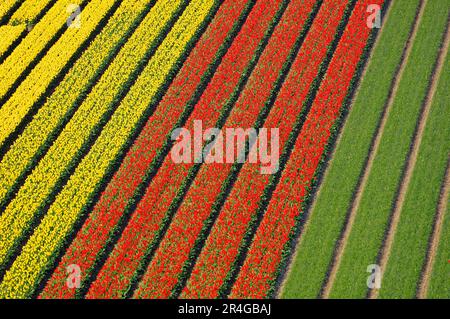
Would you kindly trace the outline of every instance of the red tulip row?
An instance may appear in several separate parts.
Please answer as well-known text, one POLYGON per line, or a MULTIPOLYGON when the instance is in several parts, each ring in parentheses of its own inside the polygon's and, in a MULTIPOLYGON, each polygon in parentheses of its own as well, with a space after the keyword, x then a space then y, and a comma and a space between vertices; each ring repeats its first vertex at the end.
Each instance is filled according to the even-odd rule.
MULTIPOLYGON (((269 175, 260 174, 259 167, 247 162, 243 167, 225 204, 213 227, 185 289, 181 296, 185 298, 213 298, 218 297, 225 281, 239 252, 239 247, 246 233, 249 223, 256 213, 265 188, 271 179, 269 175)), ((328 48, 333 40, 345 10, 347 3, 338 0, 323 3, 295 60, 291 70, 265 123, 265 128, 278 127, 280 132, 279 143, 280 149, 283 150, 299 115, 303 112, 308 93, 319 72, 319 67, 326 57, 328 48)), ((208 188, 219 176, 210 173, 209 180, 202 180, 202 186, 208 188)))
POLYGON ((67 274, 66 267, 72 264, 80 265, 84 279, 90 276, 95 266, 97 256, 105 248, 131 199, 168 135, 182 113, 208 69, 218 53, 219 48, 232 29, 233 24, 228 21, 236 21, 243 12, 246 2, 242 1, 225 0, 205 32, 192 51, 166 93, 155 112, 149 119, 141 133, 129 151, 120 167, 106 188, 81 229, 69 247, 40 296, 42 298, 74 298, 77 290, 67 288, 66 283, 67 274))
MULTIPOLYGON (((147 298, 157 298, 170 296, 179 280, 184 278, 183 270, 189 260, 191 251, 197 244, 196 242, 201 235, 204 224, 214 208, 214 203, 234 165, 230 164, 213 163, 203 165, 185 196, 183 201, 177 212, 148 269, 135 296, 147 298)), ((276 81, 297 39, 301 34, 305 23, 315 4, 316 0, 291 1, 282 17, 260 59, 225 124, 223 129, 236 127, 243 128, 252 127, 257 120, 272 92, 276 87, 276 81)), ((235 154, 240 150, 235 149, 235 154)), ((210 265, 214 269, 215 265, 210 265)))
MULTIPOLYGON (((121 297, 134 282, 134 276, 139 269, 149 250, 158 240, 158 232, 165 223, 168 209, 189 172, 189 169, 195 164, 175 164, 170 157, 166 157, 157 174, 152 180, 143 197, 132 216, 120 239, 99 273, 97 279, 92 285, 86 297, 91 298, 106 297, 110 298, 121 297)), ((247 18, 241 30, 228 50, 216 72, 195 107, 184 127, 192 132, 195 120, 201 119, 205 128, 214 127, 228 101, 231 97, 248 65, 255 53, 282 1, 278 0, 269 2, 258 1, 247 18)), ((149 136, 153 138, 161 132, 156 131, 149 136)), ((167 112, 166 117, 173 116, 167 112)))
POLYGON ((309 191, 322 158, 334 126, 341 113, 344 102, 349 90, 352 89, 352 80, 356 71, 371 31, 367 26, 366 22, 369 15, 366 11, 369 4, 382 4, 383 0, 363 0, 357 2, 356 6, 331 62, 328 71, 300 133, 284 170, 247 254, 246 258, 231 293, 230 298, 262 298, 268 295, 277 276, 285 247, 289 240, 298 217, 302 210, 302 205, 309 191))

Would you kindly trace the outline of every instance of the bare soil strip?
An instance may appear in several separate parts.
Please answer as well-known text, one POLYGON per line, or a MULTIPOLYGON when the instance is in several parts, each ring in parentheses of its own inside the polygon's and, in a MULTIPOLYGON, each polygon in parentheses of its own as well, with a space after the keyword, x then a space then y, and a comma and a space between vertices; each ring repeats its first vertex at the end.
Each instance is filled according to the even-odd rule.
MULTIPOLYGON (((450 39, 450 33, 447 27, 447 30, 444 41, 442 45, 432 77, 430 86, 424 104, 421 117, 420 117, 417 129, 412 143, 410 156, 406 163, 404 177, 400 186, 398 196, 394 205, 394 209, 392 214, 389 228, 384 245, 381 252, 379 265, 381 269, 385 270, 387 264, 395 237, 396 230, 399 222, 401 213, 403 206, 410 181, 413 174, 422 140, 423 133, 437 88, 438 81, 448 52, 450 39)), ((377 288, 370 291, 369 298, 373 299, 378 297, 379 291, 377 288)))
POLYGON ((419 288, 417 296, 419 299, 423 299, 427 297, 428 290, 432 272, 438 247, 444 219, 444 216, 447 210, 448 200, 450 193, 450 153, 449 156, 447 166, 446 175, 441 189, 441 193, 434 226, 429 248, 426 262, 424 270, 422 276, 422 281, 419 288))
MULTIPOLYGON (((292 262, 297 258, 298 250, 301 245, 303 238, 300 234, 295 245, 295 251, 291 256, 288 263, 288 267, 285 272, 282 282, 276 294, 276 298, 280 299, 286 283, 292 270, 292 262)), ((371 63, 371 58, 377 47, 383 31, 385 23, 389 19, 389 14, 391 11, 392 5, 391 3, 388 7, 382 22, 382 26, 376 37, 376 39, 370 52, 369 56, 361 74, 360 79, 364 79, 368 68, 371 63)), ((336 146, 339 145, 341 139, 342 133, 345 129, 345 120, 341 129, 335 142, 335 146, 333 150, 330 155, 330 161, 326 164, 327 168, 331 163, 333 158, 336 151, 336 146)), ((321 183, 316 192, 313 196, 312 204, 309 208, 307 212, 304 212, 307 217, 314 211, 316 200, 322 188, 321 183)), ((350 105, 352 105, 359 93, 360 84, 362 80, 361 80, 351 100, 350 105)), ((302 232, 306 231, 310 222, 310 218, 306 218, 306 220, 302 228, 303 230, 302 232)), ((325 180, 328 173, 326 168, 324 174, 321 180, 325 180)))
POLYGON ((342 236, 337 246, 334 260, 332 264, 328 279, 323 288, 322 298, 326 299, 328 298, 332 288, 345 250, 346 244, 351 232, 352 228, 368 178, 370 174, 373 164, 384 130, 391 109, 404 71, 412 49, 412 45, 416 36, 424 11, 426 4, 428 0, 423 0, 420 4, 420 8, 413 27, 405 47, 400 66, 393 80, 393 85, 383 113, 380 124, 375 136, 368 158, 364 172, 355 193, 354 199, 349 210, 348 220, 344 228, 342 236))

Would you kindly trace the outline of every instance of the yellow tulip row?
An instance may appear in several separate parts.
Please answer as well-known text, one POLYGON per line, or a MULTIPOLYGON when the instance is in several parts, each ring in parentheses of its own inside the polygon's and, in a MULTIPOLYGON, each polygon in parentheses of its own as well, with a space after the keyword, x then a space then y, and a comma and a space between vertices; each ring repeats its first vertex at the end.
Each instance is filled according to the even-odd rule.
POLYGON ((0 131, 0 145, 4 143, 5 139, 17 128, 23 118, 30 110, 42 94, 44 94, 49 85, 63 69, 74 55, 81 45, 95 29, 99 23, 108 13, 117 0, 92 0, 89 4, 83 11, 82 26, 79 28, 69 28, 63 35, 51 48, 33 69, 30 73, 4 105, 0 108, 0 118, 2 118, 2 128, 0 131))
POLYGON ((13 251, 16 244, 30 226, 31 222, 52 191, 61 176, 67 173, 67 166, 79 153, 81 148, 88 140, 92 131, 102 118, 111 108, 132 74, 133 70, 139 66, 148 50, 157 39, 166 24, 181 5, 182 0, 159 0, 145 18, 94 87, 55 141, 46 154, 28 177, 15 197, 0 216, 0 266, 4 265, 6 257, 13 251))
MULTIPOLYGON (((0 26, 0 56, 6 53, 6 52, 14 41, 18 39, 20 35, 24 32, 27 27, 26 22, 34 22, 39 15, 45 8, 51 0, 27 0, 20 5, 18 9, 14 12, 9 21, 9 25, 0 26)), ((22 0, 3 0, 0 6, 0 19, 10 10, 22 0)))
POLYGON ((0 20, 4 18, 6 15, 20 0, 2 0, 0 4, 0 20))
POLYGON ((25 30, 25 25, 20 25, 14 26, 6 25, 4 26, 0 26, 0 56, 1 56, 6 53, 6 52, 14 41, 16 41, 19 37, 25 30))
POLYGON ((8 91, 30 64, 48 44, 55 36, 68 20, 70 14, 66 11, 69 4, 74 4, 85 3, 91 0, 58 0, 39 22, 33 28, 15 49, 13 53, 0 65, 0 98, 3 98, 8 91))
POLYGON ((79 98, 87 89, 91 81, 95 78, 99 68, 106 63, 107 56, 119 45, 123 37, 135 20, 143 11, 148 4, 147 0, 127 0, 122 3, 108 23, 76 62, 65 77, 58 85, 53 93, 25 128, 23 132, 14 142, 0 163, 0 202, 4 199, 7 193, 25 170, 37 152, 46 142, 47 137, 55 130, 79 98))
POLYGON ((41 223, 37 228, 11 267, 7 272, 0 286, 0 298, 19 298, 28 296, 36 284, 41 278, 42 274, 81 213, 83 206, 87 204, 90 195, 103 178, 108 168, 124 145, 149 104, 155 99, 159 88, 168 80, 168 75, 182 55, 195 33, 210 11, 214 4, 214 0, 193 0, 167 36, 116 111, 87 155, 79 165, 67 184, 56 198, 41 223))
POLYGON ((10 24, 29 23, 34 23, 36 19, 42 12, 45 8, 52 0, 26 0, 12 16, 10 20, 10 24))

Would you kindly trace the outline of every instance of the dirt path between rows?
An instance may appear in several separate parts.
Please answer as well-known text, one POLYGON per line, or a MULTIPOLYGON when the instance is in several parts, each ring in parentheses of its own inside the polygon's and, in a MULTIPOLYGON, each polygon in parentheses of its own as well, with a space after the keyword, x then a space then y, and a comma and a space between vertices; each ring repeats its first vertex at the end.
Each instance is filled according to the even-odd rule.
POLYGON ((445 215, 447 211, 448 200, 450 193, 450 153, 449 155, 446 174, 441 190, 441 194, 437 211, 436 216, 435 222, 428 252, 425 268, 422 274, 422 281, 419 288, 417 296, 419 299, 423 299, 427 297, 428 290, 432 272, 438 248, 445 215))
POLYGON ((393 83, 381 120, 379 127, 377 131, 369 153, 366 166, 360 182, 355 193, 354 199, 349 210, 349 214, 347 222, 344 228, 343 233, 337 247, 334 260, 332 264, 328 279, 323 289, 322 298, 328 298, 334 283, 346 246, 347 241, 350 235, 352 228, 368 178, 370 174, 373 164, 384 130, 390 112, 399 86, 400 81, 407 64, 414 40, 417 34, 418 28, 424 12, 424 9, 428 0, 422 0, 420 4, 419 10, 405 47, 399 68, 394 76, 393 83))
MULTIPOLYGON (((437 88, 438 83, 448 51, 450 39, 450 35, 448 27, 441 47, 435 67, 432 74, 431 84, 428 91, 418 125, 415 136, 412 143, 412 147, 410 155, 405 167, 406 167, 403 179, 400 186, 398 196, 394 205, 394 209, 391 218, 390 226, 387 234, 379 263, 381 269, 385 270, 388 262, 395 237, 396 230, 399 223, 401 213, 410 181, 413 174, 422 140, 423 134, 434 98, 437 88)), ((369 293, 369 298, 373 299, 378 297, 379 290, 375 289, 369 293)))

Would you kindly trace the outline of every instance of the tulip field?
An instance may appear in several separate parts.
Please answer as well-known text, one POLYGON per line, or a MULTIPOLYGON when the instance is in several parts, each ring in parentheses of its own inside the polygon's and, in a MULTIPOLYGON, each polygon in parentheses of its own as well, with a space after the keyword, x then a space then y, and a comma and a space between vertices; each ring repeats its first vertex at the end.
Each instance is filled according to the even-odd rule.
POLYGON ((1 0, 0 5, 0 299, 137 299, 390 298, 450 298, 450 54, 450 0, 1 0))

